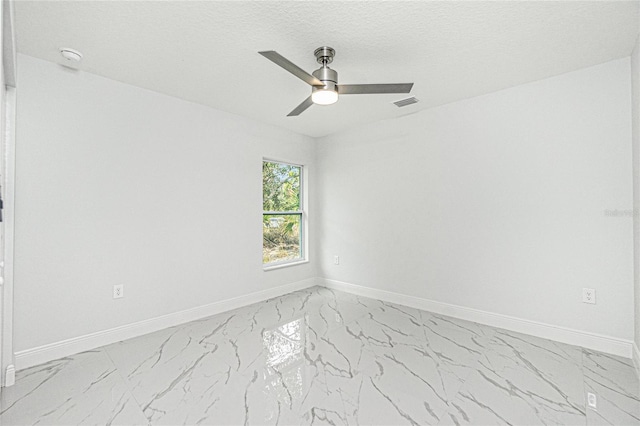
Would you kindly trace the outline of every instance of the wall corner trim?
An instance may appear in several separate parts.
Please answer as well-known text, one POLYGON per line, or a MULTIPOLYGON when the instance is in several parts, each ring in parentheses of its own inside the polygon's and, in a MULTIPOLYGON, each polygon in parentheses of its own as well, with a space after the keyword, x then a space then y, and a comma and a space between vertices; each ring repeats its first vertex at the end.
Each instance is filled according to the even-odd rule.
POLYGON ((640 350, 636 342, 633 345, 633 360, 636 370, 637 375, 640 377, 640 350))
POLYGON ((317 285, 317 278, 306 279, 252 293, 157 317, 89 334, 68 339, 21 351, 15 353, 15 370, 20 370, 60 358, 157 331, 249 305, 317 285))
MULTIPOLYGON (((563 327, 529 320, 436 301, 389 291, 328 279, 318 279, 318 285, 358 295, 377 299, 435 313, 491 326, 582 347, 628 358, 632 357, 633 341, 563 327)), ((638 359, 639 353, 636 345, 634 359, 638 359)))
POLYGON ((5 372, 5 381, 3 386, 6 387, 13 386, 15 383, 15 371, 16 373, 15 367, 12 363, 11 365, 7 366, 5 372))

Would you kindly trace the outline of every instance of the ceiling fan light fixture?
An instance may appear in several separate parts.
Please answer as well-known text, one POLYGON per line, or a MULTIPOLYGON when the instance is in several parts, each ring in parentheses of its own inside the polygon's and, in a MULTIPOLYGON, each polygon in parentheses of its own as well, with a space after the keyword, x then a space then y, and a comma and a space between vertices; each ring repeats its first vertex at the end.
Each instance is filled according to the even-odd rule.
POLYGON ((275 51, 263 51, 257 52, 311 86, 312 94, 291 111, 287 116, 292 117, 298 116, 314 104, 323 105, 331 105, 338 101, 339 95, 385 94, 392 93, 410 93, 413 83, 375 84, 358 84, 338 85, 338 73, 327 66, 332 62, 336 51, 326 45, 315 50, 314 54, 317 60, 322 66, 310 74, 275 51))
POLYGON ((313 91, 312 95, 311 95, 313 103, 320 105, 329 105, 337 102, 338 98, 338 94, 337 91, 329 89, 318 89, 313 91))

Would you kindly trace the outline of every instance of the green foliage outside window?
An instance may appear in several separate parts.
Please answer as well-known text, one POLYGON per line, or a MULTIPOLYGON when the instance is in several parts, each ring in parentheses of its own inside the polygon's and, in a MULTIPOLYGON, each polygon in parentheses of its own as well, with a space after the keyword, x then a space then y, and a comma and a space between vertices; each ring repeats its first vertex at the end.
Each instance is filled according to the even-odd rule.
POLYGON ((263 167, 263 264, 267 264, 302 258, 301 243, 302 213, 301 208, 301 167, 287 164, 264 161, 263 167))

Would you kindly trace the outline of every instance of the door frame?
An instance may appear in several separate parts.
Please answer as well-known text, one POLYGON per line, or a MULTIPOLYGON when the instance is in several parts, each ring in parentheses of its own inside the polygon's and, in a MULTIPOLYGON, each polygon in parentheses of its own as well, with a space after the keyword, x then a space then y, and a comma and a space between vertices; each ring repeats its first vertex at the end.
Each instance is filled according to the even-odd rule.
POLYGON ((1 117, 4 131, 0 136, 3 158, 1 158, 4 175, 0 176, 4 206, 2 213, 3 221, 4 240, 2 257, 0 263, 0 386, 12 386, 15 382, 15 369, 13 337, 14 246, 15 155, 15 136, 17 57, 13 8, 15 0, 2 0, 1 16, 2 58, 3 83, 0 88, 4 92, 2 110, 5 116, 1 117))

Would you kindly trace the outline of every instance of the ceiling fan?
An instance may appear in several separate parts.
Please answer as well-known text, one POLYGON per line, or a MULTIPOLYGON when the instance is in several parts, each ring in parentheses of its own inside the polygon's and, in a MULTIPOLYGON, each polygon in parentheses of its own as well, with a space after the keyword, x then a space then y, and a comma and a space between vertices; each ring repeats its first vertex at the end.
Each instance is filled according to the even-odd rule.
POLYGON ((322 66, 311 74, 308 73, 275 51, 263 51, 257 52, 312 86, 312 94, 287 115, 289 116, 298 116, 313 104, 328 105, 337 102, 339 95, 368 94, 410 93, 413 83, 383 84, 360 84, 338 85, 338 73, 327 66, 332 62, 335 55, 335 49, 326 46, 315 49, 314 54, 317 60, 322 66))

